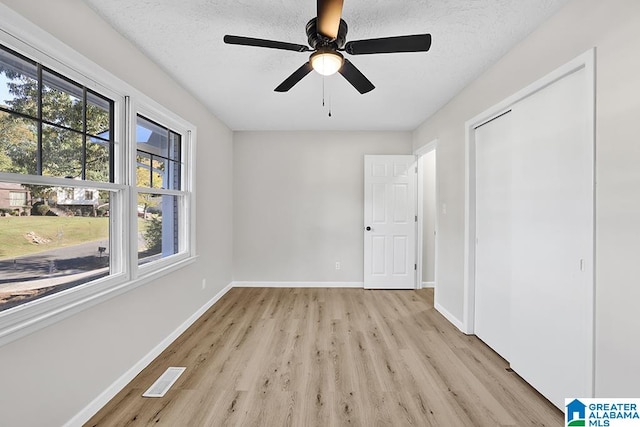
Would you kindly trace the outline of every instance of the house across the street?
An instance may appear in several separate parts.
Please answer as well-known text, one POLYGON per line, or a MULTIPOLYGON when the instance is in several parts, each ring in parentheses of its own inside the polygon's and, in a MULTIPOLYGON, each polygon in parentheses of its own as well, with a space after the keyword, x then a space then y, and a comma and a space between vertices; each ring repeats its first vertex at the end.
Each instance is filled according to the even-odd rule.
POLYGON ((18 214, 19 215, 28 215, 30 210, 30 193, 28 189, 17 183, 8 183, 0 182, 0 215, 18 214))

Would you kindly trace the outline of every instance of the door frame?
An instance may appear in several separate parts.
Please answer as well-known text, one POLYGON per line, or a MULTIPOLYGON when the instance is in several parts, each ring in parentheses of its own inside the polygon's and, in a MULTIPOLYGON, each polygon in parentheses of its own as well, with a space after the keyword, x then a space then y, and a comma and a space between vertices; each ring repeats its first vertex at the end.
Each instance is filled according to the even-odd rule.
MULTIPOLYGON (((438 138, 413 151, 416 157, 417 173, 417 199, 417 210, 416 263, 417 267, 416 276, 416 289, 423 289, 422 277, 423 273, 423 251, 424 241, 423 236, 424 206, 424 169, 422 165, 421 158, 428 153, 434 152, 436 156, 436 164, 437 162, 437 156, 438 138)), ((435 200, 435 235, 434 268, 434 288, 437 286, 438 280, 439 226, 439 193, 437 173, 437 167, 436 165, 435 185, 436 189, 435 200)))
POLYGON ((595 266, 596 260, 595 251, 595 120, 595 48, 592 48, 538 80, 476 116, 465 123, 465 172, 464 257, 463 308, 462 331, 467 334, 474 334, 475 300, 475 258, 476 224, 475 220, 476 204, 476 180, 475 129, 503 114, 519 101, 541 90, 577 70, 584 69, 587 75, 587 84, 584 89, 587 93, 589 114, 588 121, 588 140, 593 150, 592 163, 593 179, 592 185, 593 197, 592 224, 593 230, 593 251, 592 255, 593 263, 591 270, 592 284, 587 291, 590 310, 589 317, 591 332, 588 337, 589 347, 593 351, 589 354, 591 370, 590 386, 593 392, 595 340, 595 320, 594 316, 595 306, 595 266))

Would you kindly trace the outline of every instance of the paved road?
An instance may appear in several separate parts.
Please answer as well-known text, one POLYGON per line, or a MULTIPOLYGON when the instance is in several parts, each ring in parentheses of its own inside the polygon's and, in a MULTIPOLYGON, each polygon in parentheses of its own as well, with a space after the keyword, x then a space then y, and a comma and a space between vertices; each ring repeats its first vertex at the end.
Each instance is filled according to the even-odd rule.
MULTIPOLYGON (((82 244, 49 250, 29 255, 8 259, 0 260, 0 312, 32 300, 76 286, 105 276, 109 274, 109 243, 107 239, 103 239, 82 244), (104 252, 100 254, 99 247, 107 248, 104 252)), ((148 255, 144 254, 141 262, 149 262, 160 258, 161 254, 148 255)), ((145 250, 144 241, 139 234, 138 243, 138 250, 145 250)))
POLYGON ((40 252, 35 254, 8 259, 0 260, 0 290, 4 290, 6 284, 63 276, 84 272, 101 268, 109 265, 109 249, 108 240, 105 239, 82 244, 40 252), (106 247, 106 250, 101 257, 97 247, 106 247))
MULTIPOLYGON (((33 294, 33 297, 42 296, 42 292, 49 293, 56 292, 109 274, 109 242, 106 238, 77 245, 44 251, 34 254, 0 260, 0 312, 20 302, 7 303, 6 297, 12 298, 17 295, 22 295, 33 294), (97 248, 102 247, 106 250, 101 254, 97 248)), ((161 254, 147 254, 141 252, 141 263, 150 262, 162 258, 161 254)), ((145 242, 141 234, 138 234, 138 251, 145 251, 145 242)))

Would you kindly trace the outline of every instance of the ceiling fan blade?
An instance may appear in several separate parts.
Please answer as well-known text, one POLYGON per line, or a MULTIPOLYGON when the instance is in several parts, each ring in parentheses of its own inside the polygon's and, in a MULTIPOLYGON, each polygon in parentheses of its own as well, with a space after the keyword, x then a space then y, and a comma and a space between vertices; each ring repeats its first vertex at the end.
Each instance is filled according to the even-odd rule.
POLYGON ((317 0, 317 28, 319 34, 329 39, 333 40, 337 38, 343 7, 343 0, 317 0))
POLYGON ((303 52, 311 51, 311 49, 305 45, 276 41, 239 36, 225 35, 223 39, 225 43, 230 44, 247 46, 260 47, 292 51, 303 52))
POLYGON ((306 62, 285 80, 277 87, 275 89, 276 92, 286 92, 288 91, 303 78, 312 71, 313 68, 309 62, 306 62))
POLYGON ((425 52, 429 50, 431 45, 431 34, 420 34, 418 35, 412 35, 393 37, 360 40, 348 42, 345 46, 344 50, 348 53, 354 55, 386 53, 411 52, 425 52))
POLYGON ((342 68, 338 71, 344 78, 362 94, 364 94, 374 89, 376 87, 349 61, 345 57, 342 68))

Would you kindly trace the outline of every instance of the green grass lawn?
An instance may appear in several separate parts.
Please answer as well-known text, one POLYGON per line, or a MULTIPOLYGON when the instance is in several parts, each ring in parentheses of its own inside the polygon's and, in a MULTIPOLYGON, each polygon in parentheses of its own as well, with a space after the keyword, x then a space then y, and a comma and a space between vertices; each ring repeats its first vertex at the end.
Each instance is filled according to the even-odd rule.
POLYGON ((0 217, 0 259, 6 259, 40 252, 52 249, 80 244, 92 241, 109 238, 109 218, 103 217, 66 217, 44 216, 29 216, 27 217, 0 217), (26 237, 29 232, 34 232, 37 236, 50 240, 48 243, 36 244, 26 237))

